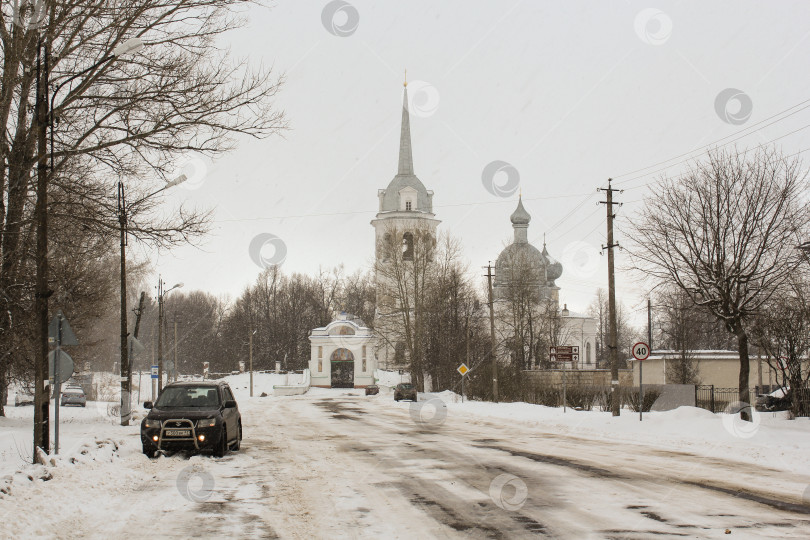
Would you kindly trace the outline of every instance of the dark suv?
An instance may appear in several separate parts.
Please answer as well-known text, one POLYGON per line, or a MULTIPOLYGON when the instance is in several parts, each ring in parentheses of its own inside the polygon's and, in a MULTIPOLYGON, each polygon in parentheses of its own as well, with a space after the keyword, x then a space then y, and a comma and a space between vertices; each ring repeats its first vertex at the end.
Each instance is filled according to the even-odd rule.
POLYGON ((144 454, 153 458, 159 450, 174 450, 211 451, 215 457, 223 457, 229 449, 239 450, 242 437, 241 415, 230 387, 223 381, 174 382, 164 387, 155 403, 145 402, 144 407, 151 410, 141 424, 141 438, 144 454))
POLYGON ((396 385, 394 392, 394 397, 395 401, 408 400, 417 401, 417 391, 415 387, 410 383, 401 383, 396 385))

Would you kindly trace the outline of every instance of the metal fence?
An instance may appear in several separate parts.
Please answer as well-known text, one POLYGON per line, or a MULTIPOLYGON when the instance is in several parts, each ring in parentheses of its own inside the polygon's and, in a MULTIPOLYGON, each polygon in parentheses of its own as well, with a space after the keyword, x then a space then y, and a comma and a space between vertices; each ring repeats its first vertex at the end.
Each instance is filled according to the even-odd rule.
POLYGON ((696 406, 710 411, 714 413, 725 411, 729 404, 739 401, 739 390, 736 388, 722 388, 711 385, 697 385, 695 388, 695 400, 696 406))

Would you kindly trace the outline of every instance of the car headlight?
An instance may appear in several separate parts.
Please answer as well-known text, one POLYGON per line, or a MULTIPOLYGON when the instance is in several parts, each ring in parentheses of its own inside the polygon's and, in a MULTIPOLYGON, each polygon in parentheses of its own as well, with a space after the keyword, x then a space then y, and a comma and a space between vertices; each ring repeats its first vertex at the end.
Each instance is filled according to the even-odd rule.
POLYGON ((198 429, 201 428, 207 428, 214 427, 216 424, 216 420, 215 418, 212 418, 208 419, 199 419, 196 426, 198 429))
POLYGON ((160 428, 161 424, 160 420, 155 419, 151 419, 147 417, 145 421, 144 426, 146 428, 160 428))

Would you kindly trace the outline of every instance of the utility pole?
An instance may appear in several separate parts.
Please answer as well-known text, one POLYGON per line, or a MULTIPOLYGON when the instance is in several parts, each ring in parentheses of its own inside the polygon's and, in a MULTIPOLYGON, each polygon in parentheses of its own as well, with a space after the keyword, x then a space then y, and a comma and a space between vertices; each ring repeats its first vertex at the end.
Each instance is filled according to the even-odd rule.
POLYGON ((127 240, 127 222, 124 183, 119 179, 118 186, 118 214, 120 234, 120 375, 121 423, 122 427, 129 425, 130 413, 131 377, 131 363, 128 356, 128 336, 126 284, 126 256, 125 251, 127 240))
MULTIPOLYGON (((136 317, 133 335, 133 340, 138 339, 141 319, 143 311, 145 299, 145 291, 142 291, 139 299, 138 308, 134 310, 136 317)), ((132 386, 132 377, 133 357, 134 357, 132 344, 130 344, 129 351, 129 367, 128 372, 130 393, 132 386)), ((138 401, 140 401, 141 382, 140 371, 139 369, 139 380, 138 401)), ((128 425, 129 416, 127 418, 127 424, 124 424, 124 419, 122 414, 122 425, 128 425)), ((128 402, 127 407, 128 416, 130 412, 130 406, 128 402)), ((123 400, 122 402, 122 412, 123 410, 123 400)))
POLYGON ((48 253, 47 216, 48 175, 47 128, 50 122, 47 95, 49 84, 49 36, 40 34, 37 45, 36 125, 37 129, 37 152, 38 156, 35 213, 36 231, 36 269, 35 306, 38 350, 35 365, 35 397, 33 449, 33 464, 37 463, 37 448, 42 449, 46 454, 50 452, 49 421, 49 412, 50 390, 48 383, 48 355, 49 351, 48 338, 48 299, 53 291, 48 288, 48 253))
POLYGON ((165 290, 164 283, 159 275, 158 294, 158 307, 159 309, 158 324, 158 397, 162 391, 164 363, 163 358, 163 343, 164 305, 164 297, 171 291, 177 288, 183 287, 183 282, 179 283, 168 289, 165 290))
POLYGON ((609 354, 611 370, 611 386, 612 394, 611 407, 613 416, 620 416, 620 398, 618 390, 619 381, 618 366, 617 331, 617 323, 615 290, 614 254, 612 250, 620 245, 614 241, 613 228, 613 221, 615 217, 613 206, 620 203, 613 202, 613 192, 622 192, 611 187, 612 180, 608 179, 608 189, 599 188, 598 191, 606 192, 607 201, 600 201, 600 205, 605 203, 607 211, 607 246, 603 246, 602 250, 607 249, 608 255, 608 280, 609 326, 609 354))
POLYGON ((499 400, 498 387, 497 345, 495 336, 494 313, 494 305, 492 280, 493 276, 491 263, 487 265, 488 294, 490 314, 491 351, 492 360, 493 386, 493 400, 496 404, 499 400))
POLYGON ((158 397, 162 391, 163 381, 162 382, 164 365, 163 358, 163 284, 162 279, 159 275, 158 294, 158 307, 159 311, 158 316, 158 377, 157 381, 158 397))

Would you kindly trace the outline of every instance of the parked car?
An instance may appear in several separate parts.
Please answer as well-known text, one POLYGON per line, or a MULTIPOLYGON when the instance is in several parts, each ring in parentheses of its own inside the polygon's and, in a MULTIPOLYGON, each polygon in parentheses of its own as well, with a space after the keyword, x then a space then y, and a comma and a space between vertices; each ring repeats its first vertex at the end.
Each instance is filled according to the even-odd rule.
POLYGON ((223 381, 173 382, 164 387, 155 403, 145 402, 144 407, 151 410, 141 423, 141 437, 143 453, 149 457, 154 457, 159 450, 185 450, 194 452, 211 451, 215 457, 223 457, 229 449, 236 451, 240 448, 242 437, 241 415, 230 387, 223 381))
POLYGON ((72 405, 78 405, 76 406, 86 407, 86 396, 83 390, 79 387, 67 387, 62 391, 60 402, 61 406, 72 405))
POLYGON ((25 389, 19 389, 15 395, 15 408, 23 405, 34 405, 34 396, 32 391, 25 389))
POLYGON ((410 383, 401 383, 396 385, 394 392, 394 397, 395 401, 408 400, 417 401, 417 392, 415 387, 410 383))
POLYGON ((379 386, 373 384, 371 385, 366 386, 365 391, 365 395, 375 395, 379 394, 379 386))
POLYGON ((787 390, 787 393, 781 389, 777 389, 777 390, 768 394, 762 394, 758 396, 755 405, 756 411, 767 412, 771 412, 784 411, 790 409, 791 405, 791 400, 790 389, 787 390))

